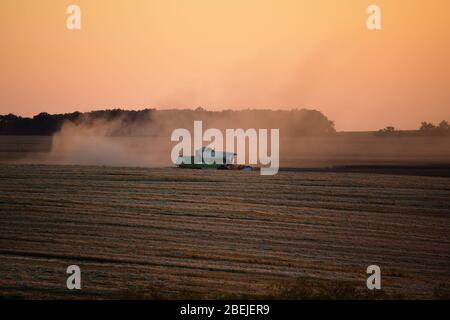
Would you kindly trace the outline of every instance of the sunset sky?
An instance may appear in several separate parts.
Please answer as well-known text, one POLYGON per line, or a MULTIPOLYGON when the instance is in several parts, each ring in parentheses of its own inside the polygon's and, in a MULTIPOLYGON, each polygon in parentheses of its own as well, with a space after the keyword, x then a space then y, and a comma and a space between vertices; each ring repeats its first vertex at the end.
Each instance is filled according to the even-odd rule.
POLYGON ((422 121, 450 120, 450 1, 446 0, 236 0, 70 0, 1 0, 0 5, 0 114, 12 113, 29 117, 40 112, 59 113, 120 107, 126 109, 203 107, 210 110, 254 108, 286 109, 307 107, 319 110, 336 122, 337 130, 374 130, 390 125, 403 129, 417 128, 422 121), (66 30, 66 9, 69 4, 78 4, 82 11, 82 28, 79 32, 66 30), (382 10, 382 31, 369 31, 366 27, 366 10, 369 4, 378 4, 382 10))

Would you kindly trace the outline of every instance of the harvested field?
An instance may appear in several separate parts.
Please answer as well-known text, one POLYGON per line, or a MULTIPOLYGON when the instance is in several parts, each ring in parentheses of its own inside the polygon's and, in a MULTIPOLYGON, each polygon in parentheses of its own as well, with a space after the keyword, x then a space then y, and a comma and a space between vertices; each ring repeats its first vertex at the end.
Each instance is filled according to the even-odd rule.
POLYGON ((247 173, 222 171, 74 166, 14 165, 2 164, 0 168, 0 297, 31 298, 178 298, 262 297, 308 298, 308 293, 296 294, 293 289, 306 282, 310 284, 328 282, 364 291, 367 265, 376 264, 381 267, 383 292, 389 297, 418 298, 433 298, 450 284, 450 178, 338 172, 282 172, 272 177, 261 177, 258 172, 247 173), (82 268, 82 291, 73 292, 66 289, 66 267, 74 263, 82 268))

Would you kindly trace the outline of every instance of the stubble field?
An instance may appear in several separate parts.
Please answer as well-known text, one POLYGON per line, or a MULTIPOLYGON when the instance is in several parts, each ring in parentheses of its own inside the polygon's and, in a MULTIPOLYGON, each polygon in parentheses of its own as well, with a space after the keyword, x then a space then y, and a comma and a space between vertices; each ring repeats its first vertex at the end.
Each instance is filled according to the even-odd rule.
POLYGON ((318 298, 366 297, 366 267, 373 264, 381 266, 383 291, 376 298, 435 298, 447 294, 450 281, 450 178, 354 173, 312 172, 282 172, 272 177, 261 177, 257 171, 252 173, 164 168, 137 168, 86 166, 17 165, 2 164, 0 168, 0 297, 7 298, 202 298, 261 298, 318 298), (82 291, 69 291, 66 287, 66 267, 73 264, 80 265, 82 272, 82 291))

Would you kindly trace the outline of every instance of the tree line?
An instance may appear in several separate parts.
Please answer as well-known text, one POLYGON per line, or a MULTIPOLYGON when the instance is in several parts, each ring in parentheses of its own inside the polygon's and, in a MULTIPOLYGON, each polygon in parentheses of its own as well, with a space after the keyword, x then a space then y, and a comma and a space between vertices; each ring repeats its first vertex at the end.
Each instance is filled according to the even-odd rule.
POLYGON ((433 136, 445 136, 450 135, 450 126, 447 121, 443 120, 437 126, 432 123, 428 122, 422 122, 420 128, 417 130, 410 131, 398 130, 393 126, 389 126, 376 132, 376 135, 381 136, 390 136, 409 135, 414 134, 412 135, 433 136))
POLYGON ((114 123, 114 129, 108 134, 120 136, 141 135, 154 135, 163 134, 177 128, 188 128, 193 125, 194 120, 202 120, 205 128, 209 127, 221 129, 232 128, 279 128, 287 135, 325 135, 335 133, 334 123, 319 111, 306 109, 280 110, 256 110, 252 109, 240 110, 208 111, 202 108, 194 109, 172 109, 168 110, 146 109, 137 111, 118 109, 93 111, 84 113, 78 112, 59 114, 50 114, 43 112, 31 118, 18 116, 11 114, 0 116, 0 135, 39 135, 50 136, 60 131, 64 124, 69 123, 76 125, 93 126, 103 123, 114 123))

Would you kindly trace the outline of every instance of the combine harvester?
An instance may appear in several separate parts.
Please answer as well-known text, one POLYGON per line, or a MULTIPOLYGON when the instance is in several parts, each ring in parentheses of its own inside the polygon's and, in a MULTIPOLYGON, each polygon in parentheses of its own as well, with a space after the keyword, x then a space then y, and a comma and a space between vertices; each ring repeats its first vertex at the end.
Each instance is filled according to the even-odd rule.
POLYGON ((191 169, 205 169, 228 170, 253 171, 253 169, 251 166, 243 165, 237 165, 233 164, 234 158, 237 154, 229 152, 216 151, 210 148, 202 148, 197 150, 194 156, 186 156, 180 155, 177 160, 176 165, 178 168, 191 169), (218 159, 222 159, 222 161, 218 161, 218 159))

